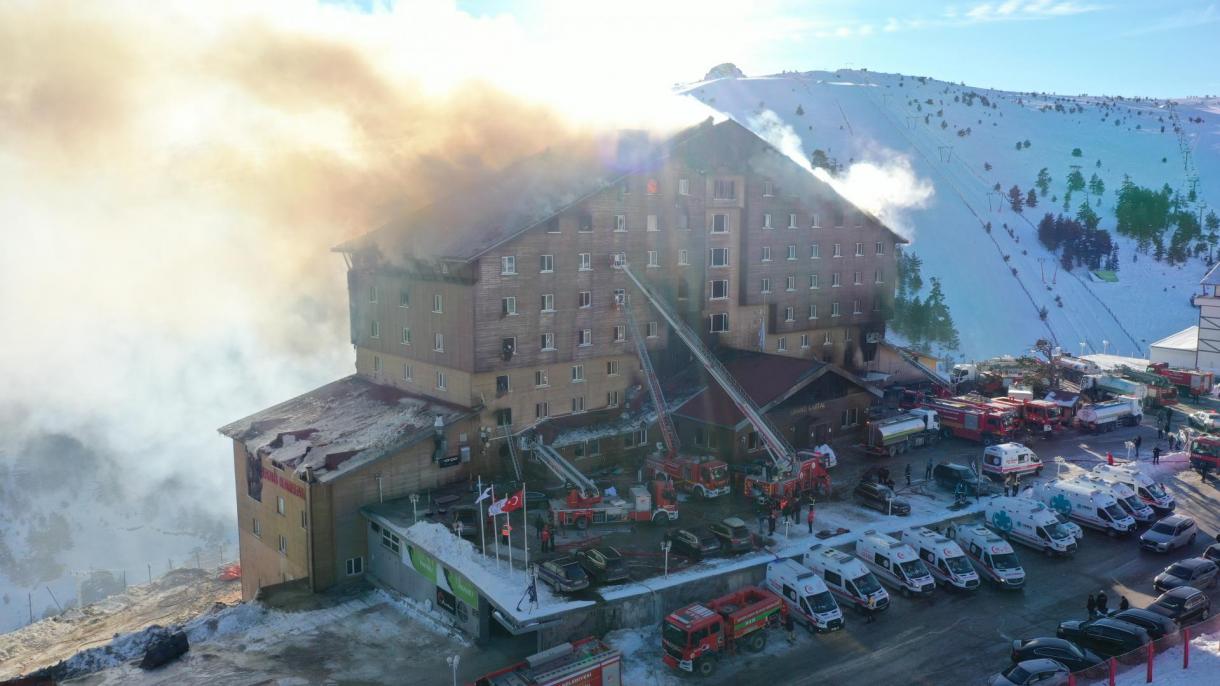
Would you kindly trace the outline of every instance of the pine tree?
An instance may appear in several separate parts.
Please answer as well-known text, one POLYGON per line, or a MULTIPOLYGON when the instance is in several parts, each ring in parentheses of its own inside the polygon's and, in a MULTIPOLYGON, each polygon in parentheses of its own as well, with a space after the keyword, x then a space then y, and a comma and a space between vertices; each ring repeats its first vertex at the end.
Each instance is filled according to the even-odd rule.
POLYGON ((1036 189, 1030 188, 1026 197, 1025 202, 1025 206, 1032 208, 1037 206, 1037 194, 1036 189))
POLYGON ((1049 192, 1049 186, 1052 180, 1047 168, 1044 167, 1040 170, 1035 184, 1039 189, 1043 197, 1049 192))
POLYGON ((1079 169, 1073 169, 1069 174, 1067 178, 1067 185, 1069 193, 1084 190, 1086 186, 1085 180, 1079 169))
POLYGON ((1023 195, 1019 187, 1015 184, 1010 189, 1008 193, 1011 208, 1015 212, 1022 213, 1023 203, 1023 195))
POLYGON ((1089 189, 1092 194, 1101 197, 1105 192, 1105 185, 1102 179, 1095 173, 1091 177, 1089 183, 1089 189))
POLYGON ((805 112, 804 112, 803 108, 799 103, 798 106, 796 110, 796 115, 799 116, 803 116, 805 112))
POLYGON ((1086 201, 1079 206, 1076 217, 1078 221, 1090 230, 1096 229, 1099 222, 1100 218, 1092 208, 1090 204, 1086 201))

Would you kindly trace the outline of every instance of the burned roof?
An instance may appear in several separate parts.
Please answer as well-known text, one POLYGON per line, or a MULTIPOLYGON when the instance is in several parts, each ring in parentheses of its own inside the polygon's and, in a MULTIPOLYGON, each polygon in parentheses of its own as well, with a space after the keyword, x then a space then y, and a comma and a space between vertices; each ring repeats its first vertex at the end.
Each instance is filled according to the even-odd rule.
POLYGON ((401 450, 431 436, 438 416, 445 425, 470 415, 473 410, 406 393, 393 387, 375 384, 359 376, 351 375, 221 427, 219 433, 242 443, 249 452, 280 466, 300 473, 310 467, 319 480, 326 481, 346 470, 401 450))

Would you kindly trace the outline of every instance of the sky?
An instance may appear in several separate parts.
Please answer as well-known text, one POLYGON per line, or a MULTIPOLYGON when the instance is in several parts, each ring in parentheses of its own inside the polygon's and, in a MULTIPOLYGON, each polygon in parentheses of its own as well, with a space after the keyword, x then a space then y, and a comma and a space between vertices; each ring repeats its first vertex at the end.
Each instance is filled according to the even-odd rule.
POLYGON ((1006 0, 975 2, 942 2, 938 0, 834 0, 806 1, 760 0, 750 3, 620 2, 592 3, 539 0, 460 0, 457 8, 476 17, 498 17, 516 22, 523 33, 540 42, 564 42, 563 34, 587 36, 578 18, 600 28, 588 47, 569 56, 578 62, 591 59, 586 50, 652 54, 651 68, 673 81, 691 81, 703 75, 687 65, 694 56, 708 64, 733 61, 748 75, 849 67, 903 73, 1008 90, 1171 97, 1220 93, 1220 71, 1204 66, 1220 63, 1220 3, 1196 0, 1006 0))

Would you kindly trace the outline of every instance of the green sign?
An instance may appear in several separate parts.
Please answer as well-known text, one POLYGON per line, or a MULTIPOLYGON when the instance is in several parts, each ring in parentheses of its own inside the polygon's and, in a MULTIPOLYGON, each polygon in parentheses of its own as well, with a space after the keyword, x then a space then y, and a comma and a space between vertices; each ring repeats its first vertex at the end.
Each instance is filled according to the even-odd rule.
POLYGON ((407 546, 408 555, 406 560, 412 567, 417 572, 435 584, 437 580, 437 564, 436 560, 426 553, 409 544, 407 546))
POLYGON ((478 608, 478 596, 477 589, 466 579, 450 569, 445 568, 445 578, 453 594, 464 603, 472 608, 478 608))

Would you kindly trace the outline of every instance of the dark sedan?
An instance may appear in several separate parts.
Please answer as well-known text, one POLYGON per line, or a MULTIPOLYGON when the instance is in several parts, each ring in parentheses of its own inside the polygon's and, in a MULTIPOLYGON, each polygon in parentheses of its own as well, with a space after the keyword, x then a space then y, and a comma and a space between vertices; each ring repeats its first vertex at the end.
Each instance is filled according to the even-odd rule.
POLYGON ((625 581, 629 578, 626 565, 621 554, 617 549, 610 546, 600 546, 576 551, 575 556, 583 569, 596 580, 602 583, 612 583, 625 581))
POLYGON ((1164 636, 1176 633, 1180 629, 1175 621, 1158 613, 1146 609, 1130 608, 1111 615, 1112 618, 1127 622, 1145 629, 1153 640, 1158 640, 1164 636))
POLYGON ((1090 650, 1104 657, 1111 657, 1123 654, 1142 647, 1151 641, 1149 634, 1141 627, 1119 620, 1108 618, 1102 618, 1091 621, 1069 621, 1061 623, 1056 633, 1059 638, 1067 639, 1082 648, 1090 650))
POLYGON ((870 481, 861 481, 852 492, 855 498, 863 505, 887 514, 905 516, 911 514, 911 507, 908 502, 897 497, 890 487, 870 481))
POLYGON ((1038 638, 1013 641, 1012 647, 1011 658, 1014 663, 1041 658, 1051 659, 1064 665, 1073 672, 1085 669, 1101 663, 1103 659, 1091 651, 1084 649, 1065 639, 1059 638, 1042 637, 1038 638))
POLYGON ((1161 594, 1147 609, 1175 620, 1178 624, 1183 626, 1206 619, 1210 616, 1210 601, 1206 594, 1195 588, 1188 586, 1180 586, 1161 594))
POLYGON ((1155 577, 1154 584, 1154 589, 1161 592, 1182 586, 1191 586, 1197 588, 1214 588, 1217 583, 1218 570, 1216 562, 1200 557, 1181 560, 1171 565, 1155 577))

